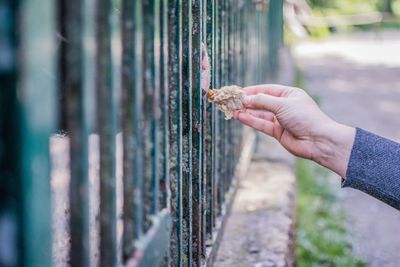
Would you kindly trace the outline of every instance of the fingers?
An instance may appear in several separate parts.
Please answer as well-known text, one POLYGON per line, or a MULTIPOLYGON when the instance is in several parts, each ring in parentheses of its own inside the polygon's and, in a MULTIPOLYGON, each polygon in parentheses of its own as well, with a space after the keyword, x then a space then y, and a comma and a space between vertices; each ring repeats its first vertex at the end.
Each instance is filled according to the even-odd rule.
POLYGON ((255 129, 265 133, 271 136, 273 135, 273 131, 274 125, 271 121, 263 120, 265 119, 258 118, 246 112, 241 112, 236 114, 237 115, 237 119, 242 123, 255 129))
POLYGON ((271 112, 263 110, 252 109, 248 109, 244 112, 246 112, 255 117, 269 121, 273 121, 275 114, 271 112))
POLYGON ((292 87, 282 86, 284 85, 270 84, 265 84, 261 85, 258 85, 245 87, 244 89, 247 95, 266 94, 279 97, 292 90, 292 87))
POLYGON ((274 113, 264 110, 252 109, 247 109, 244 111, 236 111, 232 114, 235 119, 239 119, 238 118, 239 113, 247 113, 255 117, 269 121, 273 122, 274 118, 274 113))
POLYGON ((243 103, 246 108, 257 109, 269 111, 275 113, 278 111, 282 104, 282 99, 278 97, 260 93, 260 94, 253 95, 247 96, 243 99, 243 103))

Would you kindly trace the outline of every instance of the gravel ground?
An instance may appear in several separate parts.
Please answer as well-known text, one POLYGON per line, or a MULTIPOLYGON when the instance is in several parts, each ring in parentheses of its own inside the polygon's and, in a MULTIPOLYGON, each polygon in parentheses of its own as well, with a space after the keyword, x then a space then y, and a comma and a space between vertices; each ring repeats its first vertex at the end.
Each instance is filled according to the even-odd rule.
MULTIPOLYGON (((322 109, 332 117, 340 122, 365 129, 399 142, 400 134, 400 32, 383 32, 379 33, 356 33, 351 35, 334 37, 325 41, 301 43, 294 50, 297 63, 303 74, 306 89, 319 100, 322 109)), ((395 267, 400 266, 400 212, 361 192, 351 189, 340 190, 342 204, 348 216, 347 227, 352 237, 354 254, 367 262, 368 266, 377 267, 395 267)), ((339 177, 336 176, 338 183, 339 188, 339 177)))

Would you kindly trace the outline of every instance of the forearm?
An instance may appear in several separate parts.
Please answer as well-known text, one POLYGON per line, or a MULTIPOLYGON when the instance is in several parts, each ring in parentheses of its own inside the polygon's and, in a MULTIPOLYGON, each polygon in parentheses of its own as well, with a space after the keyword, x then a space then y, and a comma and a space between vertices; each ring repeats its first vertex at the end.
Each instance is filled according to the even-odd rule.
POLYGON ((317 136, 318 140, 316 143, 316 151, 314 157, 311 159, 318 163, 330 169, 335 172, 342 177, 345 177, 355 137, 356 129, 333 121, 331 121, 321 129, 319 134, 317 136))
POLYGON ((390 205, 395 208, 400 210, 400 144, 395 142, 368 132, 361 129, 357 129, 355 140, 352 149, 347 171, 346 170, 345 179, 342 184, 343 187, 351 187, 362 191, 390 205))
POLYGON ((331 121, 322 126, 321 129, 315 131, 315 153, 311 159, 337 173, 343 178, 342 187, 351 187, 362 191, 400 210, 400 144, 360 129, 357 129, 331 121))

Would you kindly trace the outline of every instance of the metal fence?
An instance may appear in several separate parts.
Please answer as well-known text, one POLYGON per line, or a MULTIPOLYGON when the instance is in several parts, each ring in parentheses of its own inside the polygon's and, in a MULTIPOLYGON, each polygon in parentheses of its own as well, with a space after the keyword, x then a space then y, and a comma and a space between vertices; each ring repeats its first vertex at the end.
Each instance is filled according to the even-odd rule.
POLYGON ((237 175, 238 162, 243 152, 243 128, 235 121, 228 121, 204 98, 200 86, 201 60, 201 44, 206 45, 211 63, 211 88, 234 84, 242 85, 262 83, 276 75, 279 51, 282 40, 282 0, 192 0, 0 0, 0 266, 31 266, 35 267, 58 266, 194 266, 211 265, 220 237, 227 205, 231 199, 232 183, 237 175))

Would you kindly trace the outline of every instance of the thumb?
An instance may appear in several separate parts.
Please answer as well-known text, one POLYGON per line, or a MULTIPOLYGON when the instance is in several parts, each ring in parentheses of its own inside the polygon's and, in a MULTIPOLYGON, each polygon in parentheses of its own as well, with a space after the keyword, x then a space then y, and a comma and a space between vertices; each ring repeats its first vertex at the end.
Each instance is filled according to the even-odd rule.
POLYGON ((243 98, 243 103, 246 108, 258 109, 262 109, 275 113, 277 113, 278 109, 282 106, 282 99, 279 97, 277 97, 265 94, 257 94, 255 95, 245 96, 244 100, 243 98))

